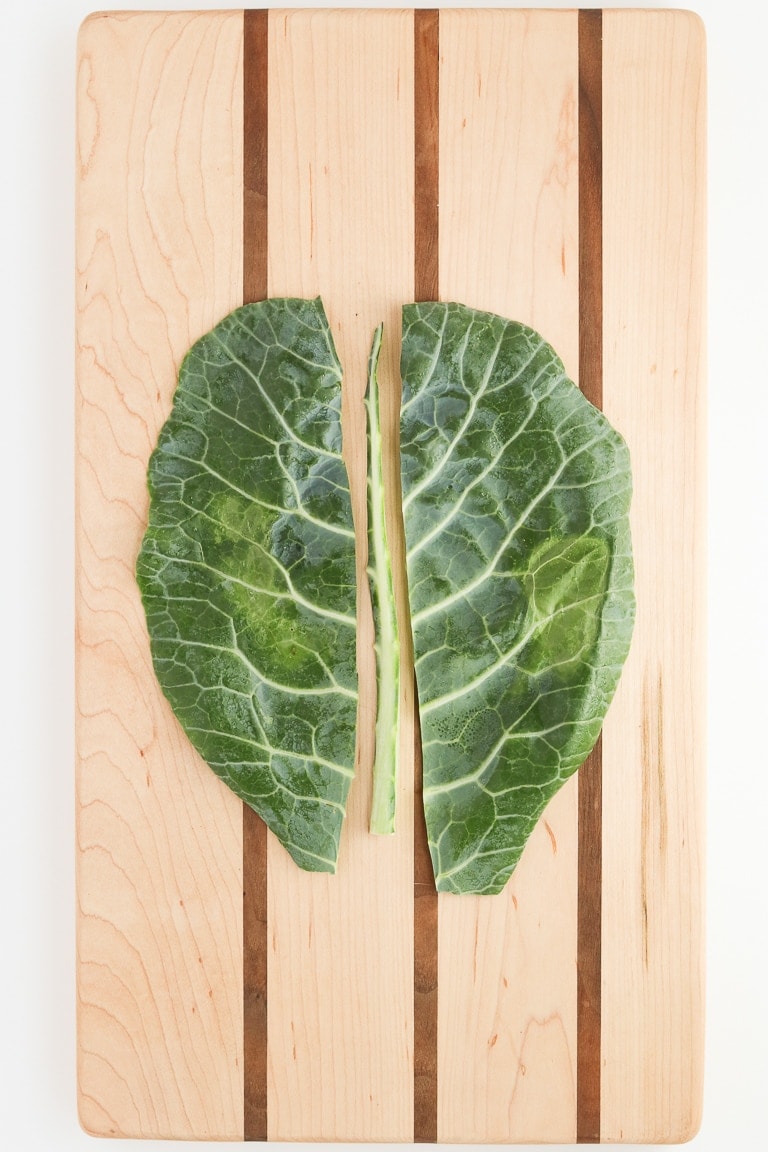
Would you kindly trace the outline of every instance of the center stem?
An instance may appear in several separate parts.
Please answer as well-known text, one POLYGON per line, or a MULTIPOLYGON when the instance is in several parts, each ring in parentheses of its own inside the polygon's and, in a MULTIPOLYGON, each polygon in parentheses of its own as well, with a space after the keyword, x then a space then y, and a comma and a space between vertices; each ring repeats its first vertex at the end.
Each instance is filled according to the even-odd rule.
POLYGON ((381 324, 375 332, 369 360, 366 404, 368 415, 369 466, 368 481, 368 574, 374 618, 377 683, 377 709, 370 832, 380 834, 394 833, 399 750, 399 646, 391 561, 387 538, 380 415, 377 369, 383 329, 381 324))

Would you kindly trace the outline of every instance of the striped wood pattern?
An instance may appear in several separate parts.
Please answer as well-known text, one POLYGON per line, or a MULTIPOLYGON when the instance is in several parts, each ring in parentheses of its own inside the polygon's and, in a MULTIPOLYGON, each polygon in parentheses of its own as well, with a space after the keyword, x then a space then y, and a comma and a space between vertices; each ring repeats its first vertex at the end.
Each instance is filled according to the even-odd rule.
MULTIPOLYGON (((336 878, 299 873, 273 838, 259 848, 259 826, 189 749, 154 682, 132 568, 146 514, 145 462, 169 405, 181 353, 244 296, 322 293, 345 368, 344 428, 357 526, 364 544, 364 367, 373 326, 387 323, 381 376, 385 422, 397 431, 399 304, 436 294, 524 319, 547 335, 576 379, 584 349, 584 131, 579 129, 579 15, 574 11, 274 11, 243 13, 117 14, 91 18, 81 31, 78 78, 78 885, 79 1111, 90 1132, 135 1136, 473 1142, 672 1139, 695 1130, 701 1099, 702 443, 702 38, 694 16, 667 12, 603 13, 603 172, 604 408, 630 442, 637 484, 633 516, 638 565, 639 631, 603 737, 602 947, 599 1116, 594 1061, 588 1076, 576 964, 584 959, 585 871, 579 888, 579 788, 573 779, 552 802, 505 894, 492 898, 430 897, 413 820, 414 750, 412 664, 405 658, 399 830, 392 840, 367 835, 373 696, 370 608, 365 590, 360 603, 361 708, 358 765, 336 878), (428 951, 439 907, 439 957, 428 951), (428 72, 439 26, 440 70, 428 72), (430 127, 440 149, 425 164, 430 127)), ((403 557, 397 549, 398 595, 404 617, 403 557)), ((394 445, 387 466, 397 485, 394 445)))
POLYGON ((80 31, 78 72, 77 393, 77 790, 79 1111, 84 1128, 103 1135, 236 1138, 243 1125, 242 868, 241 804, 195 754, 155 684, 134 565, 147 514, 146 464, 169 409, 180 358, 192 342, 242 299, 242 15, 203 14, 93 16, 80 31))

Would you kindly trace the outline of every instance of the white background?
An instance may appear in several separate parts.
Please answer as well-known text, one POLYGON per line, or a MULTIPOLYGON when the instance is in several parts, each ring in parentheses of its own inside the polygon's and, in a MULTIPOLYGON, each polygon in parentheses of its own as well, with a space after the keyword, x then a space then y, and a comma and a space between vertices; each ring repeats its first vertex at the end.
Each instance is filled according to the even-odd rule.
MULTIPOLYGON (((1 140, 0 357, 0 580, 0 853, 0 1142, 5 1149, 68 1152, 95 1146, 78 1128, 75 1105, 73 694, 73 450, 74 86, 76 30, 90 8, 77 0, 19 0, 3 12, 0 115, 4 118, 1 140)), ((709 546, 708 995, 706 1092, 703 1128, 691 1146, 696 1152, 768 1148, 765 1096, 768 1088, 765 815, 768 804, 768 569, 766 464, 768 460, 768 315, 767 232, 768 69, 765 10, 755 2, 699 0, 708 35, 709 109, 709 546)), ((126 1143, 141 1152, 165 1147, 154 1142, 126 1143)), ((149 1, 123 8, 169 8, 149 1)))

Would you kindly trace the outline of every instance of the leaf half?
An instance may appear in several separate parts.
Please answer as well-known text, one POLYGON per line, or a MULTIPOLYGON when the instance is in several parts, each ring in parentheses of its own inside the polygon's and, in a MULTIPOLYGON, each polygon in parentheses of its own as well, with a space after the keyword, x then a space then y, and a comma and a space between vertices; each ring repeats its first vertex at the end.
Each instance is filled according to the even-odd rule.
POLYGON ((627 447, 620 436, 568 378, 556 353, 536 332, 518 323, 452 303, 420 303, 403 309, 401 455, 408 578, 423 743, 425 815, 436 882, 442 892, 497 893, 505 886, 545 805, 588 755, 597 738, 629 647, 634 619, 633 575, 628 514, 632 482, 627 447))
POLYGON ((150 513, 137 567, 157 678, 189 738, 214 771, 265 820, 300 867, 313 871, 334 871, 354 760, 357 703, 355 547, 347 473, 341 456, 341 370, 321 300, 273 299, 235 310, 193 346, 181 366, 173 407, 149 464, 150 513))

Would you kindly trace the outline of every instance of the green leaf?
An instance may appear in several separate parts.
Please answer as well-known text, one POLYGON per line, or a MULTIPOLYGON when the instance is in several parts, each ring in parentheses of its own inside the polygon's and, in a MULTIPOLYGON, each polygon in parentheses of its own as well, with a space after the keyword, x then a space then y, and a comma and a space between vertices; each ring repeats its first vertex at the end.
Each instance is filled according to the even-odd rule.
POLYGON ((357 702, 355 549, 347 473, 341 457, 341 370, 321 300, 274 299, 237 309, 195 344, 182 363, 174 404, 149 464, 150 514, 137 565, 157 678, 188 736, 212 769, 246 802, 260 814, 302 869, 335 871, 341 826, 354 763, 357 702))
POLYGON ((381 344, 383 326, 379 325, 375 332, 369 360, 366 405, 368 416, 368 576, 373 609, 377 674, 377 710, 373 786, 370 832, 380 834, 394 833, 399 747, 399 645, 391 563, 385 516, 385 487, 383 474, 382 445, 377 367, 381 344))
POLYGON ((562 363, 541 336, 525 326, 457 304, 422 303, 403 309, 401 454, 408 577, 423 743, 425 813, 437 888, 447 892, 497 893, 505 886, 544 807, 594 746, 628 651, 634 619, 633 574, 628 514, 632 486, 626 443, 566 376, 562 363))

